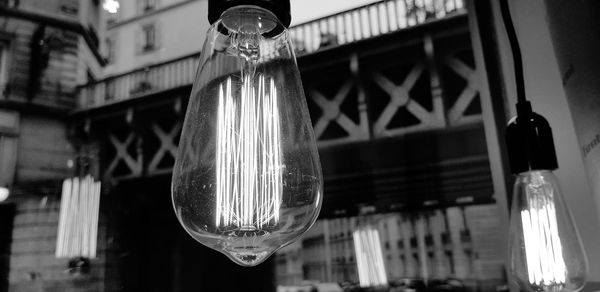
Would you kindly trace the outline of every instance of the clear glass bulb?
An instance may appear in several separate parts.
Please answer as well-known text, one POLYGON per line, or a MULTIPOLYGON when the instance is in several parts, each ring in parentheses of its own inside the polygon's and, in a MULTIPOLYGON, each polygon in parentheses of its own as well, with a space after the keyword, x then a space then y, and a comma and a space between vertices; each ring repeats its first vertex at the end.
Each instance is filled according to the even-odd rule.
POLYGON ((531 291, 579 291, 585 283, 587 272, 587 262, 579 236, 561 193, 556 178, 552 172, 547 170, 538 170, 520 173, 515 181, 509 235, 509 275, 512 279, 522 290, 531 291))
POLYGON ((180 140, 172 180, 172 200, 177 217, 187 232, 200 243, 221 252, 240 265, 253 266, 262 262, 278 249, 292 242, 309 229, 317 218, 322 202, 322 174, 311 121, 288 31, 271 12, 255 6, 237 6, 226 11, 209 29, 200 59, 200 64, 189 102, 180 140))

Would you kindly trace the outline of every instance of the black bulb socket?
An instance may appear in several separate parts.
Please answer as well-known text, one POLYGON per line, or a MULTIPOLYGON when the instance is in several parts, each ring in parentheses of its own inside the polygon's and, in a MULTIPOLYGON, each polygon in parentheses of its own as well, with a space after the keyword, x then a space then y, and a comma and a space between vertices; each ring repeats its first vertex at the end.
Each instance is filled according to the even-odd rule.
POLYGON ((257 6, 267 10, 274 14, 285 27, 288 28, 291 22, 290 4, 290 0, 208 0, 208 20, 211 25, 219 19, 224 11, 233 7, 247 5, 257 6))
POLYGON ((511 171, 514 174, 535 170, 553 170, 558 168, 558 164, 551 127, 544 117, 532 111, 530 103, 527 101, 517 103, 517 116, 512 118, 508 124, 505 135, 511 171))

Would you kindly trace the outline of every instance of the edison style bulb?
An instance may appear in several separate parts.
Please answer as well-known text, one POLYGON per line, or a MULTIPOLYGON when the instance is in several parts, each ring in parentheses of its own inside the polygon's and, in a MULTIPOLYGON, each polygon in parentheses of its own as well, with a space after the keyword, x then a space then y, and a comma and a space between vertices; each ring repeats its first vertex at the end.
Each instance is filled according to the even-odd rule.
POLYGON ((315 139, 297 66, 288 31, 273 13, 257 6, 237 6, 226 9, 209 29, 200 59, 199 68, 189 102, 181 136, 172 178, 172 198, 176 215, 187 232, 200 243, 221 252, 240 265, 253 266, 262 262, 277 250, 295 240, 312 226, 318 215, 322 200, 322 174, 315 139))
POLYGON ((518 175, 514 188, 509 235, 509 274, 520 288, 527 291, 577 291, 581 289, 586 281, 587 269, 586 259, 578 233, 560 192, 556 177, 550 170, 531 170, 518 175))

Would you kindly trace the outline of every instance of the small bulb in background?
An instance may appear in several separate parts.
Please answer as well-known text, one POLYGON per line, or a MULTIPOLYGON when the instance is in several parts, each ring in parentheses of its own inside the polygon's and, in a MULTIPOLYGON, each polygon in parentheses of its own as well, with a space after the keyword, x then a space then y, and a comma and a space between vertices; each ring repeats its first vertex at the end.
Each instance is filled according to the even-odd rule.
POLYGON ((116 14, 118 11, 120 7, 120 5, 118 1, 116 0, 104 0, 103 5, 103 9, 109 13, 114 14, 116 14))
POLYGON ((0 187, 0 202, 2 202, 9 198, 10 193, 10 190, 6 187, 0 187))
POLYGON ((212 25, 207 34, 186 114, 173 173, 172 196, 175 212, 184 229, 197 241, 226 255, 241 266, 253 266, 259 264, 280 248, 296 240, 313 225, 320 210, 323 192, 321 168, 312 126, 289 34, 286 28, 289 24, 289 1, 275 0, 240 1, 210 0, 209 5, 209 19, 212 25))

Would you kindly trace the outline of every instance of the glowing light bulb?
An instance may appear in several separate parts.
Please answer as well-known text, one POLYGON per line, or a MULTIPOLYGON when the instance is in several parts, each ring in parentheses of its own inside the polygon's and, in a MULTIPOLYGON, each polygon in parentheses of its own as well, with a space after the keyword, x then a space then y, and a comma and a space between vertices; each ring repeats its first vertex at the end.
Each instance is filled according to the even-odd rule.
POLYGON ((529 291, 577 291, 582 288, 586 280, 587 268, 586 260, 578 233, 560 192, 556 178, 550 170, 533 170, 519 174, 515 183, 509 235, 509 274, 521 289, 529 291))
POLYGON ((558 162, 550 125, 544 117, 534 112, 530 103, 526 97, 526 88, 523 76, 523 65, 517 37, 510 15, 508 0, 499 1, 501 13, 511 48, 514 67, 517 98, 516 109, 517 115, 510 120, 506 130, 506 143, 511 172, 517 175, 514 187, 510 220, 508 253, 509 253, 508 273, 511 280, 520 290, 533 291, 578 291, 584 286, 587 274, 587 260, 576 228, 561 194, 557 180, 552 171, 558 168, 558 162))
POLYGON ((10 192, 8 188, 4 187, 0 187, 0 202, 2 202, 8 199, 10 192))
POLYGON ((118 1, 114 0, 105 0, 103 3, 103 9, 109 13, 113 14, 117 13, 120 7, 120 3, 118 1))
MULTIPOLYGON (((186 114, 173 173, 172 186, 173 205, 178 219, 187 232, 200 243, 223 253, 239 265, 252 266, 261 263, 278 249, 292 242, 309 229, 318 216, 322 200, 322 175, 314 135, 302 86, 289 35, 285 27, 273 13, 257 6, 229 6, 212 25, 208 32, 186 114)), ((215 1, 209 1, 209 10, 215 9, 215 1)))

